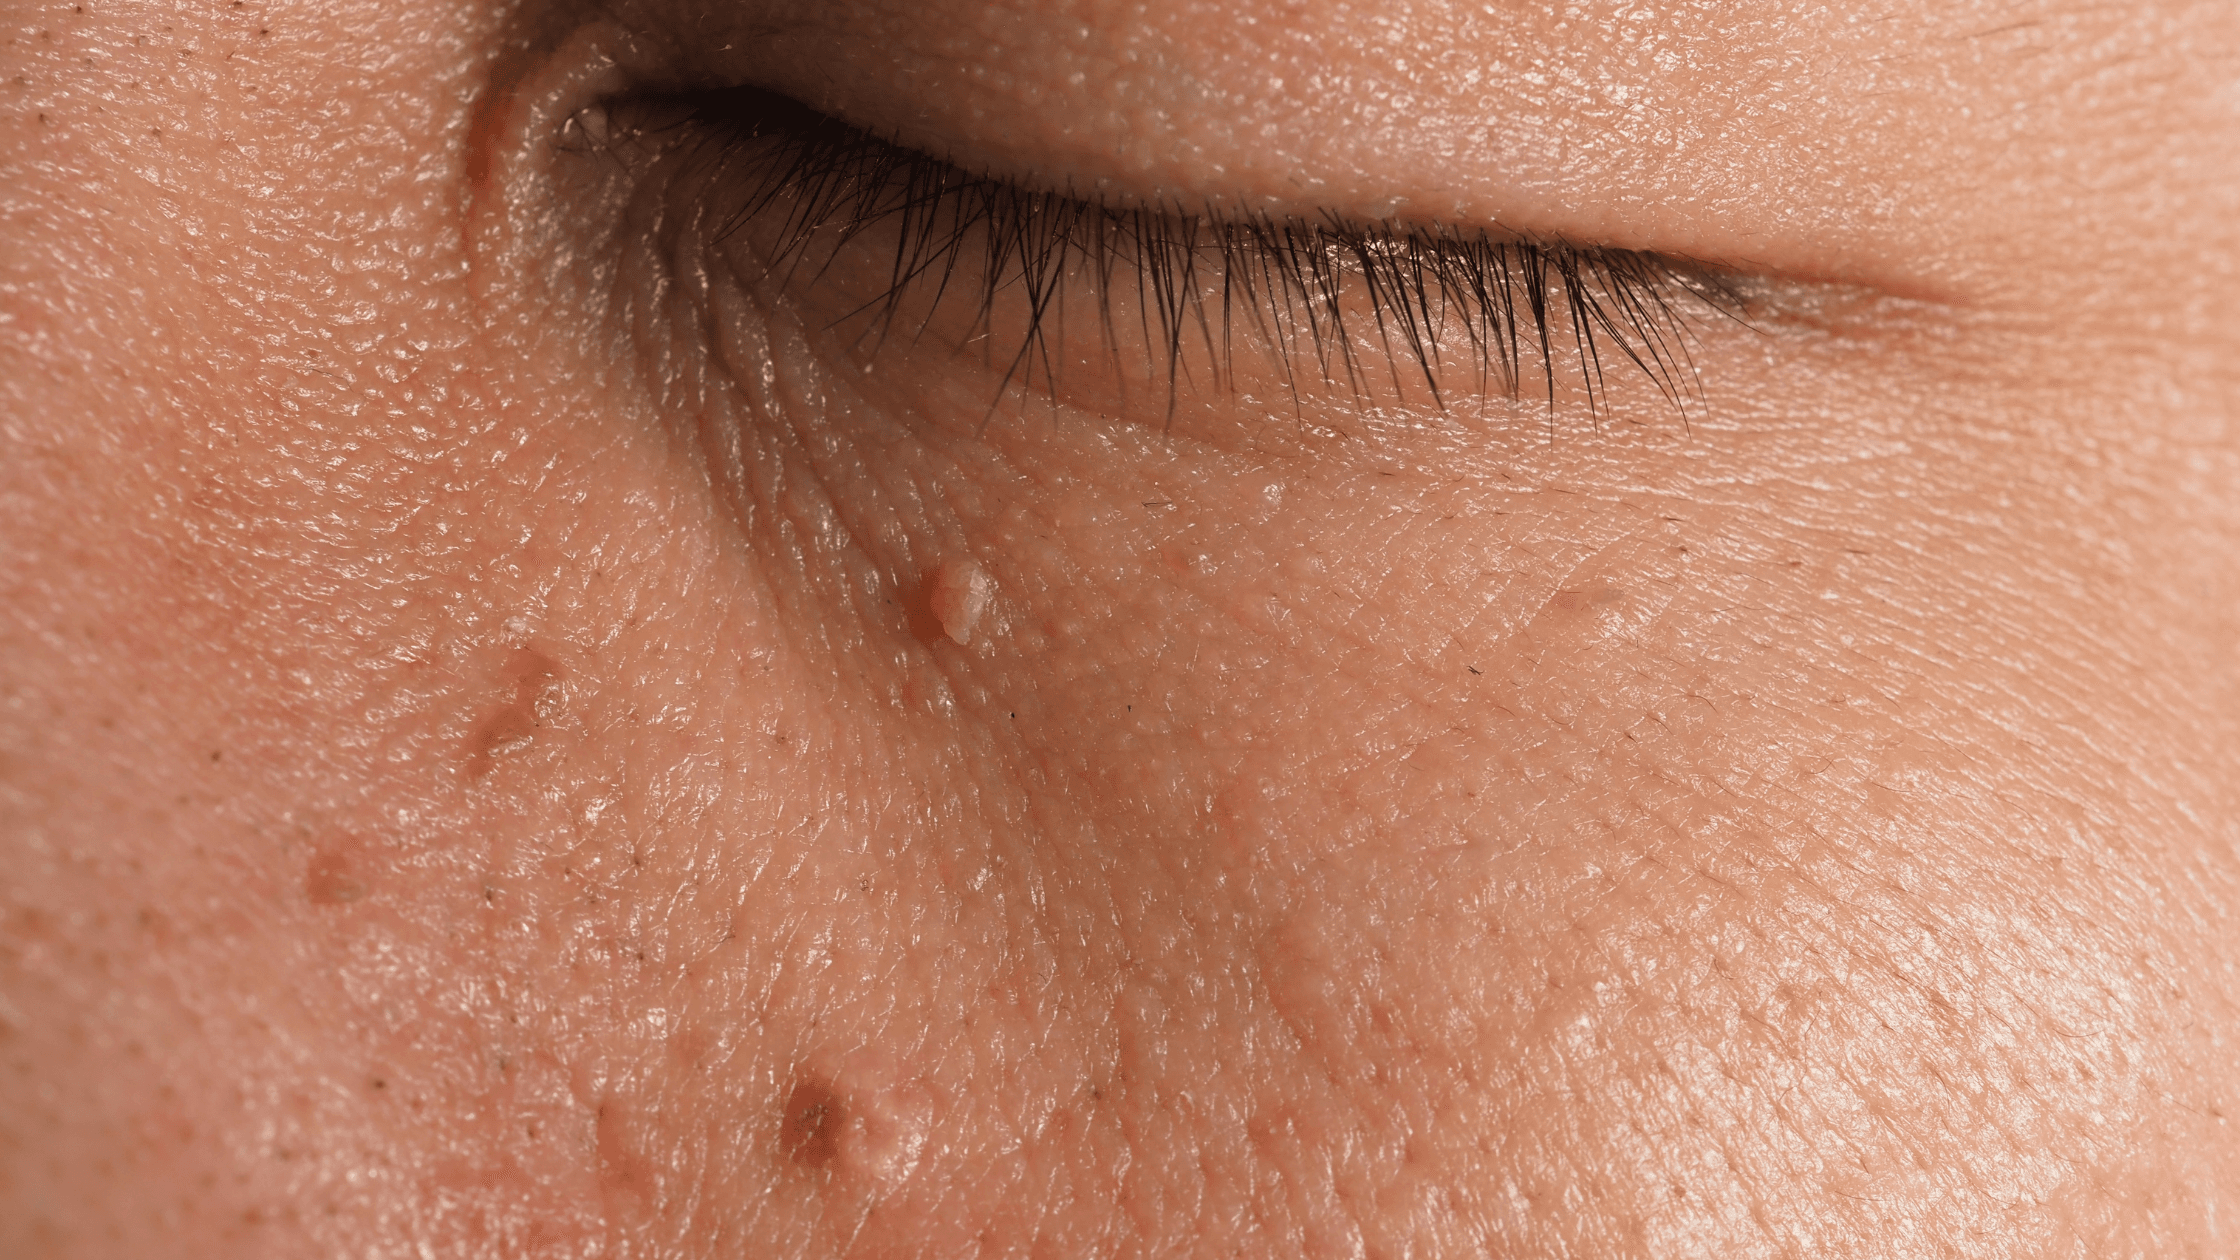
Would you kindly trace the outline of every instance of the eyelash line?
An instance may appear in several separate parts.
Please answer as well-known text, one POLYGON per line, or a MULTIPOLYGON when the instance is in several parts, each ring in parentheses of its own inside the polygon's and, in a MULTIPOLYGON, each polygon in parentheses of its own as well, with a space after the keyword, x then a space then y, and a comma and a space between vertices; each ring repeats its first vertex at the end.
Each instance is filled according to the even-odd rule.
POLYGON ((1027 327, 998 387, 996 403, 1015 385, 1031 389, 1037 368, 1054 395, 1058 379, 1049 336, 1080 263, 1095 276, 1106 346, 1119 354, 1112 298, 1130 268, 1145 342, 1163 352, 1170 422, 1186 370, 1185 345, 1203 340, 1216 379, 1234 373, 1234 342, 1240 315, 1272 356, 1298 406, 1298 352, 1310 348, 1324 385, 1343 380, 1358 398, 1364 385, 1350 327, 1348 278, 1355 276, 1397 392, 1404 394, 1402 353, 1419 369, 1434 404, 1444 410, 1442 329, 1460 320, 1482 395, 1495 375, 1509 398, 1519 398, 1528 360, 1545 380, 1551 424, 1557 407, 1556 346, 1565 333, 1583 366, 1588 415, 1598 421, 1609 397, 1604 350, 1644 372, 1686 425, 1688 398, 1702 395, 1688 344, 1696 308, 1748 324, 1743 301, 1725 275, 1708 266, 1655 253, 1576 245, 1558 240, 1500 240, 1485 232, 1352 221, 1333 213, 1314 221, 1255 212, 1240 215, 1131 207, 1028 188, 905 148, 762 89, 736 88, 675 97, 686 112, 663 129, 693 127, 714 144, 710 161, 746 170, 748 193, 718 220, 715 240, 730 238, 783 202, 785 216, 765 265, 790 288, 822 240, 828 250, 812 281, 848 242, 883 224, 897 228, 888 290, 833 323, 872 314, 878 344, 889 336, 906 298, 923 284, 935 285, 925 323, 961 281, 978 289, 974 330, 992 339, 997 300, 1014 288, 1025 297, 1027 327), (974 248, 981 258, 976 277, 959 274, 974 248))

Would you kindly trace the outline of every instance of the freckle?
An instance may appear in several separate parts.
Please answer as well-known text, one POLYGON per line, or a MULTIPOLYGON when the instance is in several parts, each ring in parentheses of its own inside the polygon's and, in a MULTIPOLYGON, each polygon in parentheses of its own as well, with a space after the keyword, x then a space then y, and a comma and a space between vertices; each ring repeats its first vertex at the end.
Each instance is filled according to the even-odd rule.
POLYGON ((844 1119, 839 1100, 830 1087, 818 1081, 805 1081, 796 1085, 785 1106, 781 1143, 782 1148, 794 1162, 817 1168, 829 1166, 836 1152, 840 1127, 844 1119))
POLYGON ((992 599, 995 587, 993 579, 979 564, 969 559, 958 559, 943 563, 929 593, 932 610, 946 635, 958 645, 967 645, 992 599))
POLYGON ((315 857, 308 869, 305 881, 305 895, 314 905, 336 905, 352 903, 362 899, 368 891, 366 885, 341 853, 330 851, 315 857))
POLYGON ((657 1189, 660 1178, 658 1167, 640 1148, 644 1128, 642 1115, 637 1109, 609 1099, 598 1106, 594 1116, 595 1145, 600 1188, 612 1200, 621 1200, 626 1207, 641 1204, 657 1189))

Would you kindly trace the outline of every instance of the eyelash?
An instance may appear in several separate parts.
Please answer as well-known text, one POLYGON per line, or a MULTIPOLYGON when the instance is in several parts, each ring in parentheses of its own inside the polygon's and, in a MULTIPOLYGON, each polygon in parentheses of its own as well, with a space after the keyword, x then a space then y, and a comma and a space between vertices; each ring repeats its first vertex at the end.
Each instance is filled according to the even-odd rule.
POLYGON ((1444 408, 1449 321, 1459 321, 1481 396, 1496 379, 1506 396, 1519 398, 1529 365, 1544 379, 1551 420, 1558 404, 1558 352, 1576 353, 1591 417, 1608 405, 1606 362, 1627 362, 1644 373, 1683 420, 1700 387, 1689 349, 1691 319, 1709 313, 1747 323, 1745 305, 1732 278, 1712 267, 1653 253, 1544 241, 1495 239, 1485 232, 1351 221, 1333 214, 1319 221, 1128 207, 1022 187, 886 141, 771 92, 740 87, 673 99, 669 123, 628 132, 634 140, 669 131, 697 138, 723 178, 709 186, 747 189, 715 229, 720 242, 775 211, 784 215, 765 263, 788 284, 818 276, 841 247, 879 227, 894 227, 888 290, 834 323, 868 315, 883 342, 909 295, 934 286, 925 317, 961 291, 972 296, 977 331, 992 336, 997 301, 1011 291, 1026 299, 1026 326, 997 391, 1058 383, 1049 335, 1071 285, 1094 276, 1107 347, 1118 354, 1112 298, 1133 288, 1153 373, 1164 373, 1170 414, 1187 371, 1186 351, 1202 340, 1217 377, 1234 377, 1234 335, 1240 323, 1270 351, 1296 403, 1301 351, 1309 351, 1323 385, 1346 384, 1358 398, 1365 386, 1352 335, 1365 319, 1383 350, 1396 391, 1417 372, 1435 404, 1444 408), (821 246, 832 251, 819 266, 808 257, 821 246))

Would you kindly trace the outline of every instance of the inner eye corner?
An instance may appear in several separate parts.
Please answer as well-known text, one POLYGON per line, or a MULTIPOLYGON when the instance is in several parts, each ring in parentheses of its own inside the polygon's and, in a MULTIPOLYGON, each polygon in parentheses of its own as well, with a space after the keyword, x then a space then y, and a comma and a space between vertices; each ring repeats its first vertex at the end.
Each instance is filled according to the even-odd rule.
POLYGON ((665 94, 624 87, 591 96, 559 117, 550 139, 551 151, 563 157, 606 157, 620 159, 652 151, 648 140, 683 126, 690 118, 670 102, 665 94))

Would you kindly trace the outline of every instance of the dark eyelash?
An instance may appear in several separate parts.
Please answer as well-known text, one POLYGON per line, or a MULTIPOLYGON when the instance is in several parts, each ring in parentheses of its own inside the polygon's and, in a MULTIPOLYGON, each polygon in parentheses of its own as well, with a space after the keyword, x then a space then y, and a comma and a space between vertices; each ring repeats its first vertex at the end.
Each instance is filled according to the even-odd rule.
POLYGON ((1544 378, 1551 419, 1557 402, 1556 355, 1564 340, 1582 366, 1589 414, 1599 415, 1607 400, 1606 365, 1623 360, 1645 373, 1682 418, 1699 385, 1688 347, 1690 318, 1700 312, 1743 318, 1739 293, 1717 269, 1661 255, 1418 226, 1146 209, 1028 189, 901 147, 763 90, 740 88, 683 97, 686 124, 713 143, 712 161, 744 175, 745 194, 720 224, 719 240, 772 213, 784 214, 766 264, 796 279, 818 248, 833 251, 877 226, 894 228, 894 259, 887 291, 843 318, 868 317, 883 341, 909 295, 931 285, 930 312, 962 289, 975 295, 977 331, 991 335, 999 296, 1013 291, 1025 300, 1026 327, 998 388, 1058 383, 1049 337, 1069 284, 1095 277, 1107 345, 1118 352, 1112 297, 1132 286, 1146 344, 1163 357, 1170 412, 1187 371, 1186 352, 1202 341, 1216 378, 1234 375, 1234 338, 1240 326, 1269 350, 1297 402, 1301 352, 1310 352, 1322 383, 1364 389, 1352 333, 1366 319, 1383 349, 1396 391, 1416 373, 1437 406, 1448 402, 1440 380, 1452 355, 1473 368, 1481 395, 1495 379, 1510 398, 1519 395, 1529 366, 1544 378), (1448 331, 1458 322, 1468 351, 1459 354, 1448 331))

